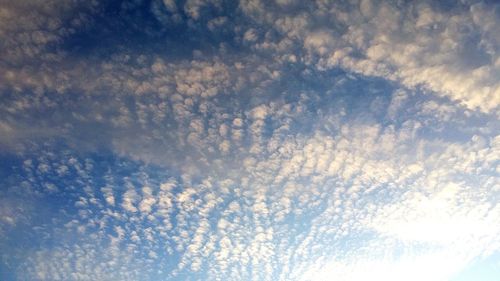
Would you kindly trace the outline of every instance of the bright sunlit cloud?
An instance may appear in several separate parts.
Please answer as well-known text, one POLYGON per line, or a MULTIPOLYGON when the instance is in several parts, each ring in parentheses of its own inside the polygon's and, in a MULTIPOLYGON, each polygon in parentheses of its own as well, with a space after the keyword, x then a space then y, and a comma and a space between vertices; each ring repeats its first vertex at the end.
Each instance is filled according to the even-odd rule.
POLYGON ((327 263, 323 268, 316 269, 312 272, 306 272, 301 280, 314 281, 333 280, 331 279, 346 281, 377 280, 385 280, 389 281, 406 280, 412 281, 423 280, 429 280, 433 281, 444 280, 449 280, 456 273, 457 269, 463 267, 464 263, 463 259, 448 255, 438 251, 416 256, 403 256, 399 259, 391 260, 384 260, 384 258, 377 260, 367 260, 349 261, 348 263, 336 262, 327 263))

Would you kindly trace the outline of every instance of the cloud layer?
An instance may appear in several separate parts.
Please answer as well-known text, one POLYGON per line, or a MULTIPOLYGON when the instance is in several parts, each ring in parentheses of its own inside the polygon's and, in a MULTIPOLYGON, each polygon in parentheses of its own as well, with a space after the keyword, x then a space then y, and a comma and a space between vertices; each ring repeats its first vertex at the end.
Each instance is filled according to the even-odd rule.
POLYGON ((490 1, 462 1, 455 3, 388 1, 257 1, 184 1, 50 1, 41 5, 35 0, 1 4, 0 16, 0 177, 0 280, 324 280, 334 277, 339 280, 450 280, 473 263, 499 254, 500 246, 500 166, 499 108, 500 104, 499 5, 490 1))

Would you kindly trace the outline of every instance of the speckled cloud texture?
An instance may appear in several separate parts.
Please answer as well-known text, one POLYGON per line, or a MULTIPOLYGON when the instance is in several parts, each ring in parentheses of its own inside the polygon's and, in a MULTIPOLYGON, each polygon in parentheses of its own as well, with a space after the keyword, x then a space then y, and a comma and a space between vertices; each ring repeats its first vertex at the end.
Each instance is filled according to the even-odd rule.
POLYGON ((114 1, 64 0, 0 0, 0 280, 126 280, 149 281, 169 280, 400 281, 500 281, 500 3, 496 1, 413 1, 183 0, 134 0, 114 1))

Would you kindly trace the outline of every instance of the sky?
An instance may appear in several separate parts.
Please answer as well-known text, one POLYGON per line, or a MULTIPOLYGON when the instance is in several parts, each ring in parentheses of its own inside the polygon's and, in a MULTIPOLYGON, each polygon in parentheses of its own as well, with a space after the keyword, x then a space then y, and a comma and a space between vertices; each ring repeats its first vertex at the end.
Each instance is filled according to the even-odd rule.
POLYGON ((164 280, 307 281, 400 281, 499 281, 500 273, 500 2, 495 0, 385 0, 238 0, 0 0, 0 280, 107 280, 158 281, 164 280))

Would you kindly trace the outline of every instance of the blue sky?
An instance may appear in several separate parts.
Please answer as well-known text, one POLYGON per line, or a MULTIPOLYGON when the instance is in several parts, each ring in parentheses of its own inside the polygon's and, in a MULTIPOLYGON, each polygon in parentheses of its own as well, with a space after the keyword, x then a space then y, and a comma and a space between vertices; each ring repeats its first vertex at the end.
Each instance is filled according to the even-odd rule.
POLYGON ((0 3, 0 280, 241 280, 342 281, 375 280, 487 281, 500 280, 500 5, 495 1, 395 1, 199 0, 49 1, 21 0, 0 3))

